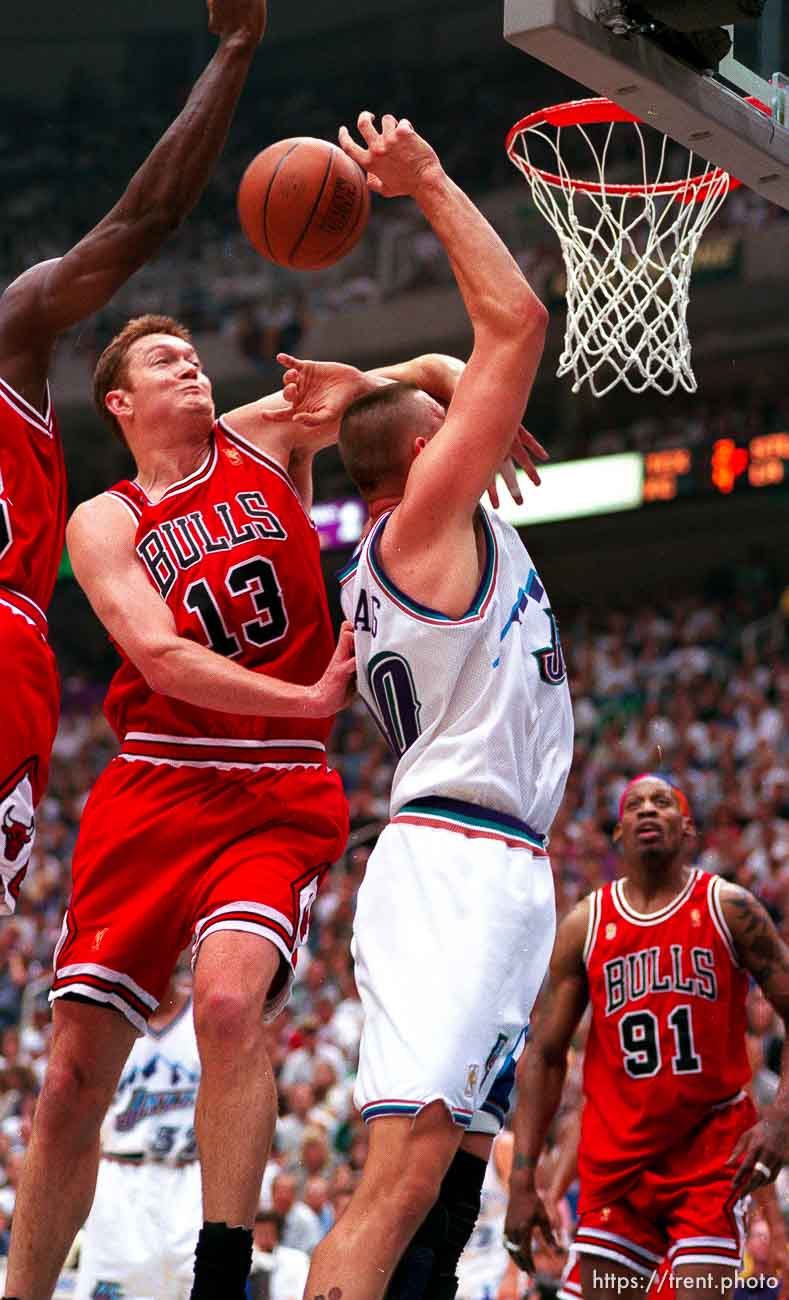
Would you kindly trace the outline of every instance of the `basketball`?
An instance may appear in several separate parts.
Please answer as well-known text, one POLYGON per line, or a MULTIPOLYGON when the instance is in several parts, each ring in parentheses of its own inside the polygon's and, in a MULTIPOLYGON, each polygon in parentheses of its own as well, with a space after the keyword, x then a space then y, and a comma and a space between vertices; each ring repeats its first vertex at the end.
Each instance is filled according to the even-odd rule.
POLYGON ((300 270, 317 270, 333 265, 355 246, 365 230, 371 202, 363 170, 337 146, 322 139, 299 137, 276 142, 258 154, 245 171, 238 192, 238 212, 242 229, 254 248, 266 258, 282 266, 300 270))

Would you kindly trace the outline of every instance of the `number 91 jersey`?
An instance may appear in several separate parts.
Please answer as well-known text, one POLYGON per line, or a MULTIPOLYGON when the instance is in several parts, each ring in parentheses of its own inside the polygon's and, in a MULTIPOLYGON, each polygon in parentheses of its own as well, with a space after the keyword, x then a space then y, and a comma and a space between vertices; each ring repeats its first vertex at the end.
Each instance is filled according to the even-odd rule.
MULTIPOLYGON (((170 486, 157 503, 151 502, 137 482, 124 481, 108 491, 124 505, 135 521, 135 549, 150 581, 171 610, 179 636, 198 642, 250 669, 260 669, 281 680, 307 685, 321 678, 331 656, 334 641, 321 568, 318 535, 289 476, 281 466, 220 420, 216 425, 207 459, 192 475, 170 486)), ((155 693, 118 646, 122 660, 105 700, 105 712, 116 734, 149 745, 153 737, 164 753, 168 737, 231 739, 266 745, 265 762, 295 761, 294 747, 323 749, 332 719, 274 719, 243 717, 193 705, 155 693)))
MULTIPOLYGON (((584 1103, 579 1160, 582 1212, 601 1208, 624 1196, 632 1179, 692 1133, 710 1113, 741 1100, 751 1074, 746 1048, 746 996, 749 977, 739 965, 720 901, 721 878, 692 868, 682 891, 659 912, 642 915, 629 906, 622 879, 605 886, 589 897, 590 916, 584 953, 592 1015, 584 1062, 584 1103)), ((720 1153, 724 1165, 729 1151, 720 1153)))

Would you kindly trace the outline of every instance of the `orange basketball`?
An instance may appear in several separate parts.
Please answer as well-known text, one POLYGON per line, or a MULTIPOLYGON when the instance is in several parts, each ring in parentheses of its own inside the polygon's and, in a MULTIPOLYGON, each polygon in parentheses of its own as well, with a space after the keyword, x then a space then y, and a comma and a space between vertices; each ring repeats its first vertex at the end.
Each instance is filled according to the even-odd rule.
POLYGON ((266 258, 282 266, 302 270, 317 270, 333 265, 355 246, 363 234, 368 218, 370 201, 365 174, 342 150, 328 141, 307 137, 299 137, 276 142, 258 154, 245 171, 238 192, 238 210, 241 227, 254 248, 266 258))

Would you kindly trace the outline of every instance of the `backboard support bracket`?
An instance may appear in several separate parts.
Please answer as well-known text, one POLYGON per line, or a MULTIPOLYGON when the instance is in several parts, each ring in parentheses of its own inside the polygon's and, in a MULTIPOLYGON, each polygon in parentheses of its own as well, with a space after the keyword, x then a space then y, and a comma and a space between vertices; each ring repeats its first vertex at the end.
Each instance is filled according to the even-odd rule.
POLYGON ((744 184, 771 201, 789 209, 789 129, 748 105, 740 95, 717 82, 712 76, 698 74, 642 36, 618 36, 595 19, 596 11, 604 7, 602 0, 505 0, 505 38, 511 43, 599 94, 609 97, 673 139, 736 176, 744 184))

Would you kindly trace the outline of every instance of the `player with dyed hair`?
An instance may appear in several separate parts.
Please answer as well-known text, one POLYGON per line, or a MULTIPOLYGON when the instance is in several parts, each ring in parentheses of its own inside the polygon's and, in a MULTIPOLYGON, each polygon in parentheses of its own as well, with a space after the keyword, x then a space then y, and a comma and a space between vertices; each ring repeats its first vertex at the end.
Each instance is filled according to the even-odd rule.
POLYGON ((402 382, 357 400, 342 420, 339 444, 344 463, 370 508, 372 528, 343 579, 343 608, 354 626, 359 690, 396 753, 391 818, 367 866, 354 925, 356 975, 365 1014, 355 1099, 370 1127, 369 1153, 361 1181, 344 1215, 314 1253, 306 1295, 341 1300, 375 1300, 383 1294, 400 1257, 419 1228, 394 1279, 392 1295, 453 1295, 458 1257, 475 1221, 493 1127, 477 1125, 503 1063, 517 1044, 547 966, 554 934, 554 893, 545 840, 563 792, 572 752, 572 714, 557 624, 543 584, 514 530, 478 504, 497 467, 513 449, 520 455, 522 434, 513 441, 541 357, 547 313, 487 221, 446 175, 435 153, 408 122, 385 116, 378 131, 369 112, 358 121, 365 148, 341 131, 341 142, 381 195, 412 195, 447 250, 474 329, 474 348, 447 411, 423 392, 402 382))
POLYGON ((574 1250, 581 1264, 564 1279, 564 1295, 599 1300, 645 1291, 661 1267, 672 1271, 679 1287, 721 1295, 730 1290, 742 1260, 745 1197, 775 1178, 789 1148, 789 1058, 785 1055, 777 1097, 759 1121, 746 1090, 752 1075, 746 1049, 746 993, 752 977, 789 1027, 789 952, 761 904, 742 887, 684 864, 693 827, 686 795, 660 775, 645 773, 631 781, 622 795, 614 837, 622 847, 623 875, 581 901, 560 925, 547 983, 535 1010, 533 1033, 520 1067, 510 1205, 504 1230, 519 1266, 531 1270, 531 1236, 537 1228, 551 1241, 551 1226, 535 1185, 536 1165, 561 1096, 570 1041, 587 1006, 592 1010, 584 1064, 584 1103, 578 1163, 581 1193, 574 1250))

